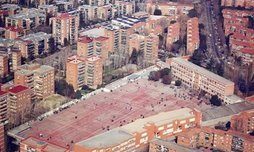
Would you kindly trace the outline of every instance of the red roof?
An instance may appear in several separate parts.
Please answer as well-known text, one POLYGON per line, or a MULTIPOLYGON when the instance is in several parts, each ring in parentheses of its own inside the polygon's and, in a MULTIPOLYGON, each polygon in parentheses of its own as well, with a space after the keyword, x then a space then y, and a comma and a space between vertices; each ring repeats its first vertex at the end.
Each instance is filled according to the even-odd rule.
POLYGON ((108 39, 110 38, 106 37, 101 36, 94 39, 98 41, 103 41, 108 39))
POLYGON ((7 93, 7 92, 0 90, 0 96, 1 96, 7 93))
POLYGON ((93 39, 85 36, 86 37, 83 37, 79 38, 79 42, 85 43, 89 43, 93 41, 93 39))
POLYGON ((18 93, 28 89, 29 88, 21 85, 17 85, 19 86, 16 86, 13 88, 9 90, 9 92, 14 93, 18 93))
POLYGON ((23 28, 19 27, 10 26, 5 28, 7 29, 5 30, 8 30, 16 32, 22 32, 23 30, 23 28))
POLYGON ((254 55, 254 49, 250 48, 244 48, 240 50, 241 52, 245 54, 249 54, 254 55))

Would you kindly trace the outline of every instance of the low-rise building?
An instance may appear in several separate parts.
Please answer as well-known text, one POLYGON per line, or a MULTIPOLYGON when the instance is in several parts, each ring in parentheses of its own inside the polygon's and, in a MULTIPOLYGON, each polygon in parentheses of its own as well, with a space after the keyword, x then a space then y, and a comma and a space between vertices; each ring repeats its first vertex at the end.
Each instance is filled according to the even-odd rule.
POLYGON ((180 58, 173 58, 172 61, 171 65, 172 69, 172 74, 176 79, 180 80, 186 85, 196 90, 204 91, 208 94, 212 96, 213 95, 217 95, 220 99, 224 100, 226 96, 229 96, 234 94, 234 82, 228 80, 209 71, 190 62, 180 58))
POLYGON ((171 137, 176 134, 196 126, 199 126, 201 122, 201 114, 199 111, 187 108, 183 108, 178 110, 167 112, 160 113, 156 115, 141 119, 139 119, 131 123, 115 129, 109 131, 99 135, 97 135, 86 140, 76 143, 74 147, 74 152, 89 152, 103 150, 115 151, 119 150, 124 151, 134 151, 139 148, 143 148, 148 150, 149 142, 155 138, 164 139, 171 137))

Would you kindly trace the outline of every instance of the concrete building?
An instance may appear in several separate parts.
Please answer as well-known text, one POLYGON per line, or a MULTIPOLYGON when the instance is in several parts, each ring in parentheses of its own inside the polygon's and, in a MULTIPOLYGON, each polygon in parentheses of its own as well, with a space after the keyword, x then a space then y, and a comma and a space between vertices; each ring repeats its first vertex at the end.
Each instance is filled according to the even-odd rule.
POLYGON ((232 130, 246 134, 248 134, 254 131, 254 110, 250 110, 242 112, 237 115, 234 115, 231 119, 231 128, 232 130))
POLYGON ((168 26, 168 30, 166 42, 166 46, 168 49, 171 48, 172 44, 177 41, 179 40, 180 36, 180 23, 178 22, 171 24, 168 26))
POLYGON ((177 18, 177 15, 183 14, 187 15, 189 11, 189 10, 194 9, 194 5, 190 3, 186 3, 170 2, 159 2, 152 0, 147 0, 145 4, 145 8, 146 12, 147 12, 152 15, 153 14, 154 14, 155 9, 157 9, 161 10, 162 14, 162 15, 169 16, 176 16, 177 18))
POLYGON ((109 39, 110 38, 101 36, 97 37, 86 37, 86 36, 78 39, 77 46, 77 55, 86 58, 94 56, 100 56, 98 57, 102 58, 103 62, 109 57, 109 39))
POLYGON ((194 17, 196 18, 192 18, 187 21, 187 50, 188 54, 192 54, 194 51, 194 50, 198 49, 200 44, 199 33, 199 23, 198 18, 194 17))
POLYGON ((251 0, 222 0, 221 2, 221 6, 226 6, 237 7, 252 8, 254 7, 254 2, 251 0))
POLYGON ((103 71, 102 66, 102 59, 96 56, 86 58, 77 56, 73 56, 69 58, 68 59, 66 66, 66 81, 73 86, 75 90, 80 89, 82 86, 87 85, 92 88, 96 89, 98 86, 102 84, 102 75, 103 71))
POLYGON ((142 51, 144 54, 144 60, 149 63, 155 64, 155 63, 158 58, 158 53, 159 37, 157 35, 151 34, 147 36, 145 36, 137 34, 132 34, 129 39, 129 55, 131 56, 133 49, 136 49, 136 51, 142 51))
POLYGON ((41 152, 70 152, 69 149, 49 143, 46 141, 42 141, 38 139, 33 137, 28 137, 30 138, 27 138, 21 141, 20 146, 20 152, 36 151, 41 152))
POLYGON ((37 33, 31 34, 24 36, 19 39, 16 40, 15 44, 19 49, 21 51, 22 57, 30 59, 33 59, 40 55, 41 55, 48 52, 49 46, 48 41, 51 37, 51 34, 48 34, 43 32, 39 32, 37 33))
POLYGON ((106 150, 111 151, 134 151, 138 149, 148 150, 149 142, 155 138, 164 139, 171 137, 176 134, 186 130, 186 129, 201 125, 201 112, 187 108, 177 110, 168 112, 163 112, 156 115, 141 119, 139 119, 129 124, 123 126, 98 135, 92 137, 86 140, 76 143, 74 147, 74 152, 83 152, 102 151, 106 150))
POLYGON ((121 16, 131 16, 134 12, 135 14, 135 2, 133 1, 134 2, 120 1, 115 1, 116 16, 120 17, 121 16))
POLYGON ((0 124, 0 151, 2 152, 6 152, 6 145, 5 132, 5 128, 3 124, 0 124))
POLYGON ((73 15, 66 13, 60 13, 55 17, 51 18, 53 34, 53 37, 55 37, 56 43, 63 45, 66 43, 68 43, 73 44, 77 42, 78 37, 79 19, 79 15, 77 14, 71 14, 73 15))
POLYGON ((12 66, 12 71, 14 71, 18 69, 18 68, 21 64, 21 59, 22 55, 20 50, 16 49, 13 49, 11 54, 12 66))
POLYGON ((40 25, 44 24, 46 20, 46 16, 39 11, 38 9, 33 8, 31 9, 26 9, 18 14, 13 15, 6 17, 5 27, 19 27, 25 30, 26 31, 28 31, 39 26, 40 25))
POLYGON ((205 147, 228 152, 235 151, 239 151, 248 152, 253 150, 254 146, 254 139, 249 135, 244 134, 234 131, 231 130, 227 131, 220 130, 207 127, 202 127, 204 128, 195 128, 191 129, 187 132, 181 133, 181 134, 177 136, 177 143, 182 146, 190 148, 205 147))
POLYGON ((7 76, 9 73, 9 57, 7 53, 1 53, 0 56, 0 76, 3 77, 7 76))
POLYGON ((31 103, 31 95, 32 91, 27 87, 20 85, 18 85, 13 88, 9 90, 8 103, 8 112, 9 124, 12 126, 21 125, 19 124, 24 123, 25 117, 26 114, 30 113, 31 103))
MULTIPOLYGON (((172 73, 175 78, 182 81, 182 83, 186 84, 187 86, 191 87, 196 90, 204 91, 211 96, 212 95, 218 95, 219 98, 223 100, 228 96, 233 95, 234 93, 234 83, 209 71, 190 62, 180 58, 173 58, 172 61, 171 65, 172 69, 172 73)), ((227 104, 231 104, 233 103, 229 103, 227 104)))
MULTIPOLYGON (((0 124, 6 124, 8 122, 7 109, 7 103, 8 93, 4 91, 0 90, 0 107, 1 105, 0 112, 0 124)), ((0 129, 1 131, 1 126, 0 129)))
POLYGON ((179 145, 173 141, 169 139, 161 140, 163 139, 156 139, 152 140, 149 144, 149 152, 189 152, 193 150, 179 145))
POLYGON ((32 99, 35 99, 40 100, 54 94, 55 90, 54 80, 55 74, 54 68, 46 65, 32 64, 30 65, 23 65, 19 67, 17 71, 15 71, 14 76, 14 84, 17 85, 23 85, 29 87, 32 91, 32 99))
POLYGON ((13 27, 9 26, 11 27, 6 27, 5 30, 4 37, 7 39, 15 39, 23 36, 27 33, 24 32, 26 31, 22 29, 24 28, 17 27, 13 27))

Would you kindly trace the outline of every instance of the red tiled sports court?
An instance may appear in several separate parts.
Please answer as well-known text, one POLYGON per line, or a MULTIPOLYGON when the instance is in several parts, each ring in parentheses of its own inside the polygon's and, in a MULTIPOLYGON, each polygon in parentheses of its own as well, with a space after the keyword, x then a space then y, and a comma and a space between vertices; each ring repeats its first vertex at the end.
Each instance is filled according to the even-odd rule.
POLYGON ((73 143, 83 140, 106 131, 108 125, 110 129, 129 123, 143 116, 145 117, 156 114, 160 111, 168 111, 176 109, 183 106, 193 108, 193 107, 198 108, 198 106, 192 102, 187 100, 185 101, 175 98, 174 95, 169 95, 169 86, 165 87, 159 82, 153 82, 142 79, 137 82, 130 83, 110 93, 103 92, 62 111, 47 118, 41 121, 37 121, 31 124, 31 129, 18 133, 17 135, 24 138, 31 136, 44 140, 50 143, 65 147, 68 145, 73 146, 73 143), (39 137, 41 133, 44 137, 39 137), (154 110, 152 110, 152 105, 154 106, 154 110), (163 101, 160 101, 162 97, 163 101))

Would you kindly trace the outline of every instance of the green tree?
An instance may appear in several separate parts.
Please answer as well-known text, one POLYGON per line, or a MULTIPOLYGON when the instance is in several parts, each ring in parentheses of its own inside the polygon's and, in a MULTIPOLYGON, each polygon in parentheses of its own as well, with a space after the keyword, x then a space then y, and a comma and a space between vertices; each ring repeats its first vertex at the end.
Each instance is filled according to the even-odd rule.
POLYGON ((158 81, 159 81, 160 77, 160 72, 158 71, 151 71, 149 74, 149 80, 158 81))
POLYGON ((222 64, 218 64, 216 65, 217 73, 218 75, 223 76, 224 74, 224 68, 222 64))
POLYGON ((171 70, 168 68, 164 68, 160 70, 160 75, 162 79, 165 75, 170 75, 171 70))
POLYGON ((162 78, 162 82, 163 84, 167 84, 167 85, 171 84, 172 79, 170 75, 164 75, 162 78))
POLYGON ((217 95, 213 95, 210 100, 210 103, 213 105, 217 106, 221 106, 222 102, 218 97, 217 95))
POLYGON ((175 82, 175 86, 181 86, 182 82, 180 80, 176 80, 175 82))
POLYGON ((240 77, 238 81, 238 87, 241 92, 245 94, 246 92, 247 94, 248 85, 247 87, 246 81, 242 78, 240 77))
POLYGON ((55 41, 53 37, 50 37, 48 41, 49 49, 50 53, 55 53, 57 48, 56 45, 55 41))
POLYGON ((190 61, 195 64, 199 66, 201 65, 201 63, 203 56, 201 52, 202 51, 198 49, 196 50, 195 50, 189 60, 190 61))
POLYGON ((191 9, 190 11, 189 9, 188 15, 190 18, 197 17, 198 17, 198 14, 196 10, 195 9, 191 9))
POLYGON ((161 10, 157 8, 156 10, 155 8, 154 15, 162 15, 162 11, 161 10))
POLYGON ((75 93, 75 98, 77 99, 81 99, 82 97, 81 91, 79 90, 78 89, 75 93))

